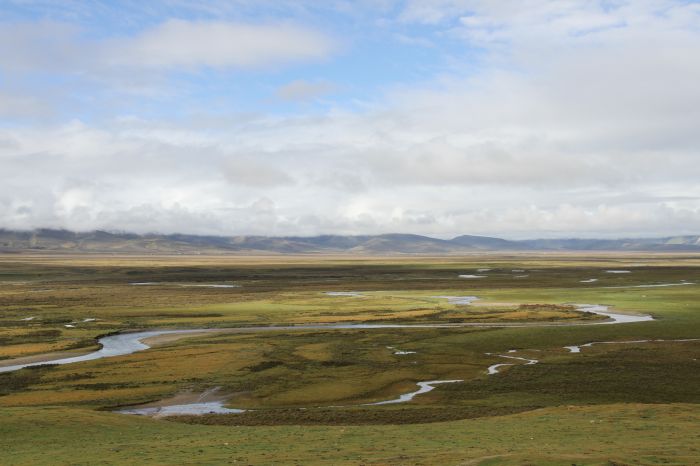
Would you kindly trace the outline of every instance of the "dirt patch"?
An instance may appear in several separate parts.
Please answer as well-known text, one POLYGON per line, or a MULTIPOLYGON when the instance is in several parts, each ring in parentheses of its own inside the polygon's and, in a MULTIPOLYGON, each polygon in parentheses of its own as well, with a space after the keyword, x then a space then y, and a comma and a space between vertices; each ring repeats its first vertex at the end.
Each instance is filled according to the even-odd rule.
POLYGON ((172 333, 159 335, 143 339, 141 342, 151 347, 162 345, 179 340, 185 338, 205 336, 205 335, 213 333, 224 333, 228 329, 223 329, 219 330, 217 329, 211 330, 207 329, 200 332, 184 333, 172 333))
POLYGON ((158 408, 167 406, 191 404, 194 403, 206 403, 211 402, 224 401, 232 395, 223 393, 222 393, 218 387, 201 392, 187 391, 179 393, 169 398, 167 398, 153 402, 138 405, 133 407, 144 408, 158 408))

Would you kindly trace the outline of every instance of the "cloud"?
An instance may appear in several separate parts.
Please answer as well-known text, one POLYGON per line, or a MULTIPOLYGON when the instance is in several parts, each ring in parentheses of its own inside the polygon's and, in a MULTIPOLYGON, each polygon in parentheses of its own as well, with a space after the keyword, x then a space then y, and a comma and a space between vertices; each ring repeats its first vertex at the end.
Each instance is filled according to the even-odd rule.
POLYGON ((265 187, 270 187, 293 184, 293 179, 283 171, 267 163, 257 161, 253 158, 245 156, 243 157, 235 157, 235 159, 227 163, 225 167, 225 179, 231 183, 244 186, 265 187))
POLYGON ((20 118, 40 116, 44 116, 51 112, 50 108, 42 100, 30 95, 13 94, 0 92, 0 117, 11 118, 20 118))
MULTIPOLYGON (((420 53, 458 50, 432 80, 387 87, 381 97, 319 110, 309 107, 292 114, 205 112, 176 117, 153 115, 0 127, 0 163, 4 177, 0 189, 0 217, 10 229, 49 226, 222 234, 289 234, 411 232, 444 236, 466 233, 512 236, 630 236, 700 232, 700 137, 696 123, 700 118, 700 11, 695 3, 656 0, 628 2, 444 1, 409 2, 395 23, 384 23, 390 37, 410 32, 411 22, 429 23, 431 47, 420 53), (480 51, 462 62, 461 48, 480 51)), ((12 66, 60 67, 63 61, 89 68, 88 58, 98 65, 145 72, 180 67, 252 67, 261 69, 284 60, 321 60, 330 49, 315 49, 297 54, 298 44, 260 60, 231 50, 233 41, 205 54, 194 53, 221 35, 242 33, 235 22, 203 32, 203 26, 221 23, 169 22, 132 36, 97 43, 110 51, 105 59, 93 56, 87 46, 76 56, 70 29, 52 52, 61 59, 45 56, 39 47, 12 66), (175 30, 195 41, 181 44, 175 30), (169 51, 176 42, 184 48, 169 51)), ((315 99, 326 90, 316 68, 309 68, 306 75, 276 90, 280 99, 315 99)), ((21 98, 13 112, 24 112, 21 98)))
POLYGON ((291 24, 251 24, 221 21, 191 21, 171 19, 130 36, 123 36, 100 39, 89 39, 80 28, 69 24, 50 22, 0 24, 0 53, 3 57, 2 68, 18 71, 34 70, 63 72, 71 74, 104 74, 113 69, 128 68, 148 70, 160 69, 235 68, 251 69, 283 66, 291 63, 323 60, 335 51, 334 40, 326 35, 311 29, 291 24))
POLYGON ((191 20, 171 19, 125 31, 112 28, 96 31, 94 26, 47 21, 0 22, 0 72, 3 78, 0 89, 0 116, 29 119, 62 118, 89 114, 93 117, 112 116, 119 111, 168 113, 175 111, 194 112, 198 106, 209 109, 214 105, 225 105, 222 100, 233 100, 245 80, 250 81, 255 73, 283 73, 288 67, 322 63, 335 54, 338 48, 334 38, 314 28, 288 22, 274 21, 263 23, 217 20, 191 20), (229 83, 211 86, 211 81, 218 79, 229 83), (222 99, 216 93, 226 88, 222 99))
POLYGON ((321 60, 330 55, 334 49, 333 41, 324 35, 306 28, 287 24, 255 25, 215 21, 190 21, 171 19, 132 38, 116 39, 105 44, 106 55, 105 60, 107 65, 145 68, 176 67, 194 68, 203 66, 217 68, 254 68, 283 65, 292 62, 321 60))
POLYGON ((318 81, 314 82, 303 80, 295 80, 284 85, 278 88, 275 93, 278 98, 288 101, 306 101, 313 100, 328 94, 336 90, 336 86, 334 84, 327 81, 318 81))

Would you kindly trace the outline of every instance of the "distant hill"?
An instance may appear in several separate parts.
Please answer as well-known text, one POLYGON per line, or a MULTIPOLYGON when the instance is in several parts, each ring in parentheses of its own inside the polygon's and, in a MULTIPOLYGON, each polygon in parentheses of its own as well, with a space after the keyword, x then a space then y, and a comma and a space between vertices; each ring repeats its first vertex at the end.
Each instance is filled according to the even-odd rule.
POLYGON ((154 234, 141 235, 100 231, 86 232, 73 232, 65 230, 41 229, 30 231, 14 231, 0 229, 0 252, 7 253, 27 251, 90 253, 173 254, 316 254, 321 253, 382 255, 395 254, 455 254, 479 251, 652 251, 681 252, 700 251, 700 236, 693 235, 661 238, 623 239, 539 239, 514 241, 491 237, 464 235, 446 240, 411 234, 393 234, 346 236, 340 235, 325 235, 309 237, 225 236, 208 236, 177 234, 166 235, 154 234))
POLYGON ((519 241, 518 243, 524 245, 529 249, 538 250, 575 250, 624 251, 700 251, 700 236, 696 235, 690 235, 688 236, 682 236, 655 238, 613 239, 540 239, 519 241))

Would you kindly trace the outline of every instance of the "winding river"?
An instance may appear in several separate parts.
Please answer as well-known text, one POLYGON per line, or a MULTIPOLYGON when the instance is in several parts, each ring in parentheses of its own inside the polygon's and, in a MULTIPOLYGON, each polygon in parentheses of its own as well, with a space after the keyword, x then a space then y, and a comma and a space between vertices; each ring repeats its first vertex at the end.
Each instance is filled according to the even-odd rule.
MULTIPOLYGON (((223 328, 153 330, 136 332, 122 333, 105 336, 97 340, 102 348, 94 352, 82 355, 64 358, 53 358, 48 356, 43 360, 0 367, 0 373, 15 371, 23 368, 48 364, 62 365, 111 357, 126 355, 151 348, 143 341, 150 338, 168 334, 180 334, 184 335, 196 333, 254 333, 276 331, 291 331, 344 329, 431 328, 490 327, 530 327, 619 324, 650 321, 654 318, 649 315, 634 315, 615 313, 609 310, 608 306, 585 304, 578 304, 577 310, 609 317, 604 321, 569 323, 534 323, 530 324, 516 323, 477 323, 419 324, 328 324, 308 325, 223 328)), ((473 301, 475 297, 464 297, 464 303, 473 301)), ((444 297, 453 300, 460 297, 444 297)))
MULTIPOLYGON (((568 323, 564 322, 554 323, 475 323, 423 324, 333 324, 224 328, 153 330, 115 334, 102 337, 98 341, 102 348, 89 354, 62 358, 48 356, 41 360, 0 367, 0 373, 15 371, 23 368, 48 364, 56 364, 61 365, 126 355, 151 348, 144 340, 162 335, 173 334, 183 335, 209 333, 252 333, 278 331, 293 331, 343 329, 434 328, 484 327, 533 327, 598 325, 630 323, 652 321, 653 317, 649 315, 635 315, 615 313, 609 310, 608 306, 591 304, 577 304, 576 309, 581 312, 592 313, 607 317, 605 321, 568 323)), ((239 413, 243 410, 224 408, 221 401, 210 401, 149 408, 122 409, 122 413, 166 416, 173 414, 199 414, 207 412, 228 413, 239 413)), ((461 382, 461 380, 431 380, 417 382, 418 390, 404 394, 395 399, 371 403, 365 405, 381 405, 408 402, 416 396, 433 390, 440 384, 461 382)), ((471 296, 459 297, 451 296, 443 296, 453 303, 468 304, 478 298, 471 296)), ((524 361, 526 365, 537 364, 537 360, 508 355, 498 355, 499 357, 524 361)), ((488 369, 488 375, 498 374, 500 367, 514 364, 504 363, 492 365, 488 369)), ((581 347, 567 347, 572 352, 579 352, 581 347)), ((590 346, 593 344, 614 342, 595 342, 580 346, 590 346)))
MULTIPOLYGON (((498 357, 517 360, 525 361, 525 365, 532 365, 537 364, 540 360, 520 357, 508 355, 497 355, 498 357)), ((501 363, 499 364, 495 364, 488 367, 487 371, 488 375, 493 375, 499 373, 501 367, 516 365, 512 363, 501 363)), ((488 355, 492 355, 492 353, 485 353, 488 355)))
POLYGON ((659 342, 683 342, 700 341, 700 339, 647 339, 643 340, 634 340, 612 341, 602 341, 590 342, 585 344, 579 345, 565 346, 564 348, 569 350, 570 353, 580 353, 582 348, 587 347, 592 347, 593 345, 608 344, 637 344, 659 342))
POLYGON ((415 391, 400 395, 398 398, 377 402, 364 404, 361 406, 371 406, 391 404, 401 403, 411 401, 415 396, 432 391, 436 388, 435 385, 450 383, 454 383, 463 382, 463 380, 434 380, 430 381, 417 382, 419 389, 415 391))

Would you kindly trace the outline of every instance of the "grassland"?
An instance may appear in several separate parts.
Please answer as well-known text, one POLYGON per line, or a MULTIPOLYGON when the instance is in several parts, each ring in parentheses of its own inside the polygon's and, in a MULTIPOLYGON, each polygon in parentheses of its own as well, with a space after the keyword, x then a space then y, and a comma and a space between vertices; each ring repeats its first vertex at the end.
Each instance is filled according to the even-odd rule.
POLYGON ((340 322, 422 323, 426 322, 593 323, 598 318, 575 312, 570 303, 605 303, 622 312, 652 314, 656 321, 619 325, 582 325, 505 328, 282 330, 272 332, 207 334, 163 342, 146 352, 64 366, 42 366, 0 375, 0 463, 5 464, 127 464, 142 455, 147 464, 462 464, 699 464, 700 370, 700 342, 657 341, 652 343, 596 345, 574 355, 562 347, 595 341, 700 338, 700 285, 641 288, 637 285, 700 283, 699 255, 601 255, 593 257, 578 255, 478 255, 458 258, 234 257, 136 257, 7 255, 0 259, 0 363, 56 351, 79 353, 94 349, 96 336, 116 331, 149 328, 219 328, 340 322), (247 413, 153 420, 109 413, 117 407, 160 400, 184 391, 200 391, 220 386, 232 407, 251 409, 247 413), (399 406, 358 406, 414 390, 418 380, 461 379, 399 406), (489 365, 508 362, 498 356, 511 350, 540 362, 536 365, 513 364, 494 376, 485 373, 489 365), (465 307, 436 296, 478 296, 480 300, 465 307), (81 444, 79 424, 95 434, 93 443, 81 444), (327 291, 357 291, 363 296, 328 296, 327 291), (482 279, 458 278, 485 268, 482 279), (395 348, 416 353, 394 355, 395 348), (621 268, 632 273, 607 273, 621 268))

